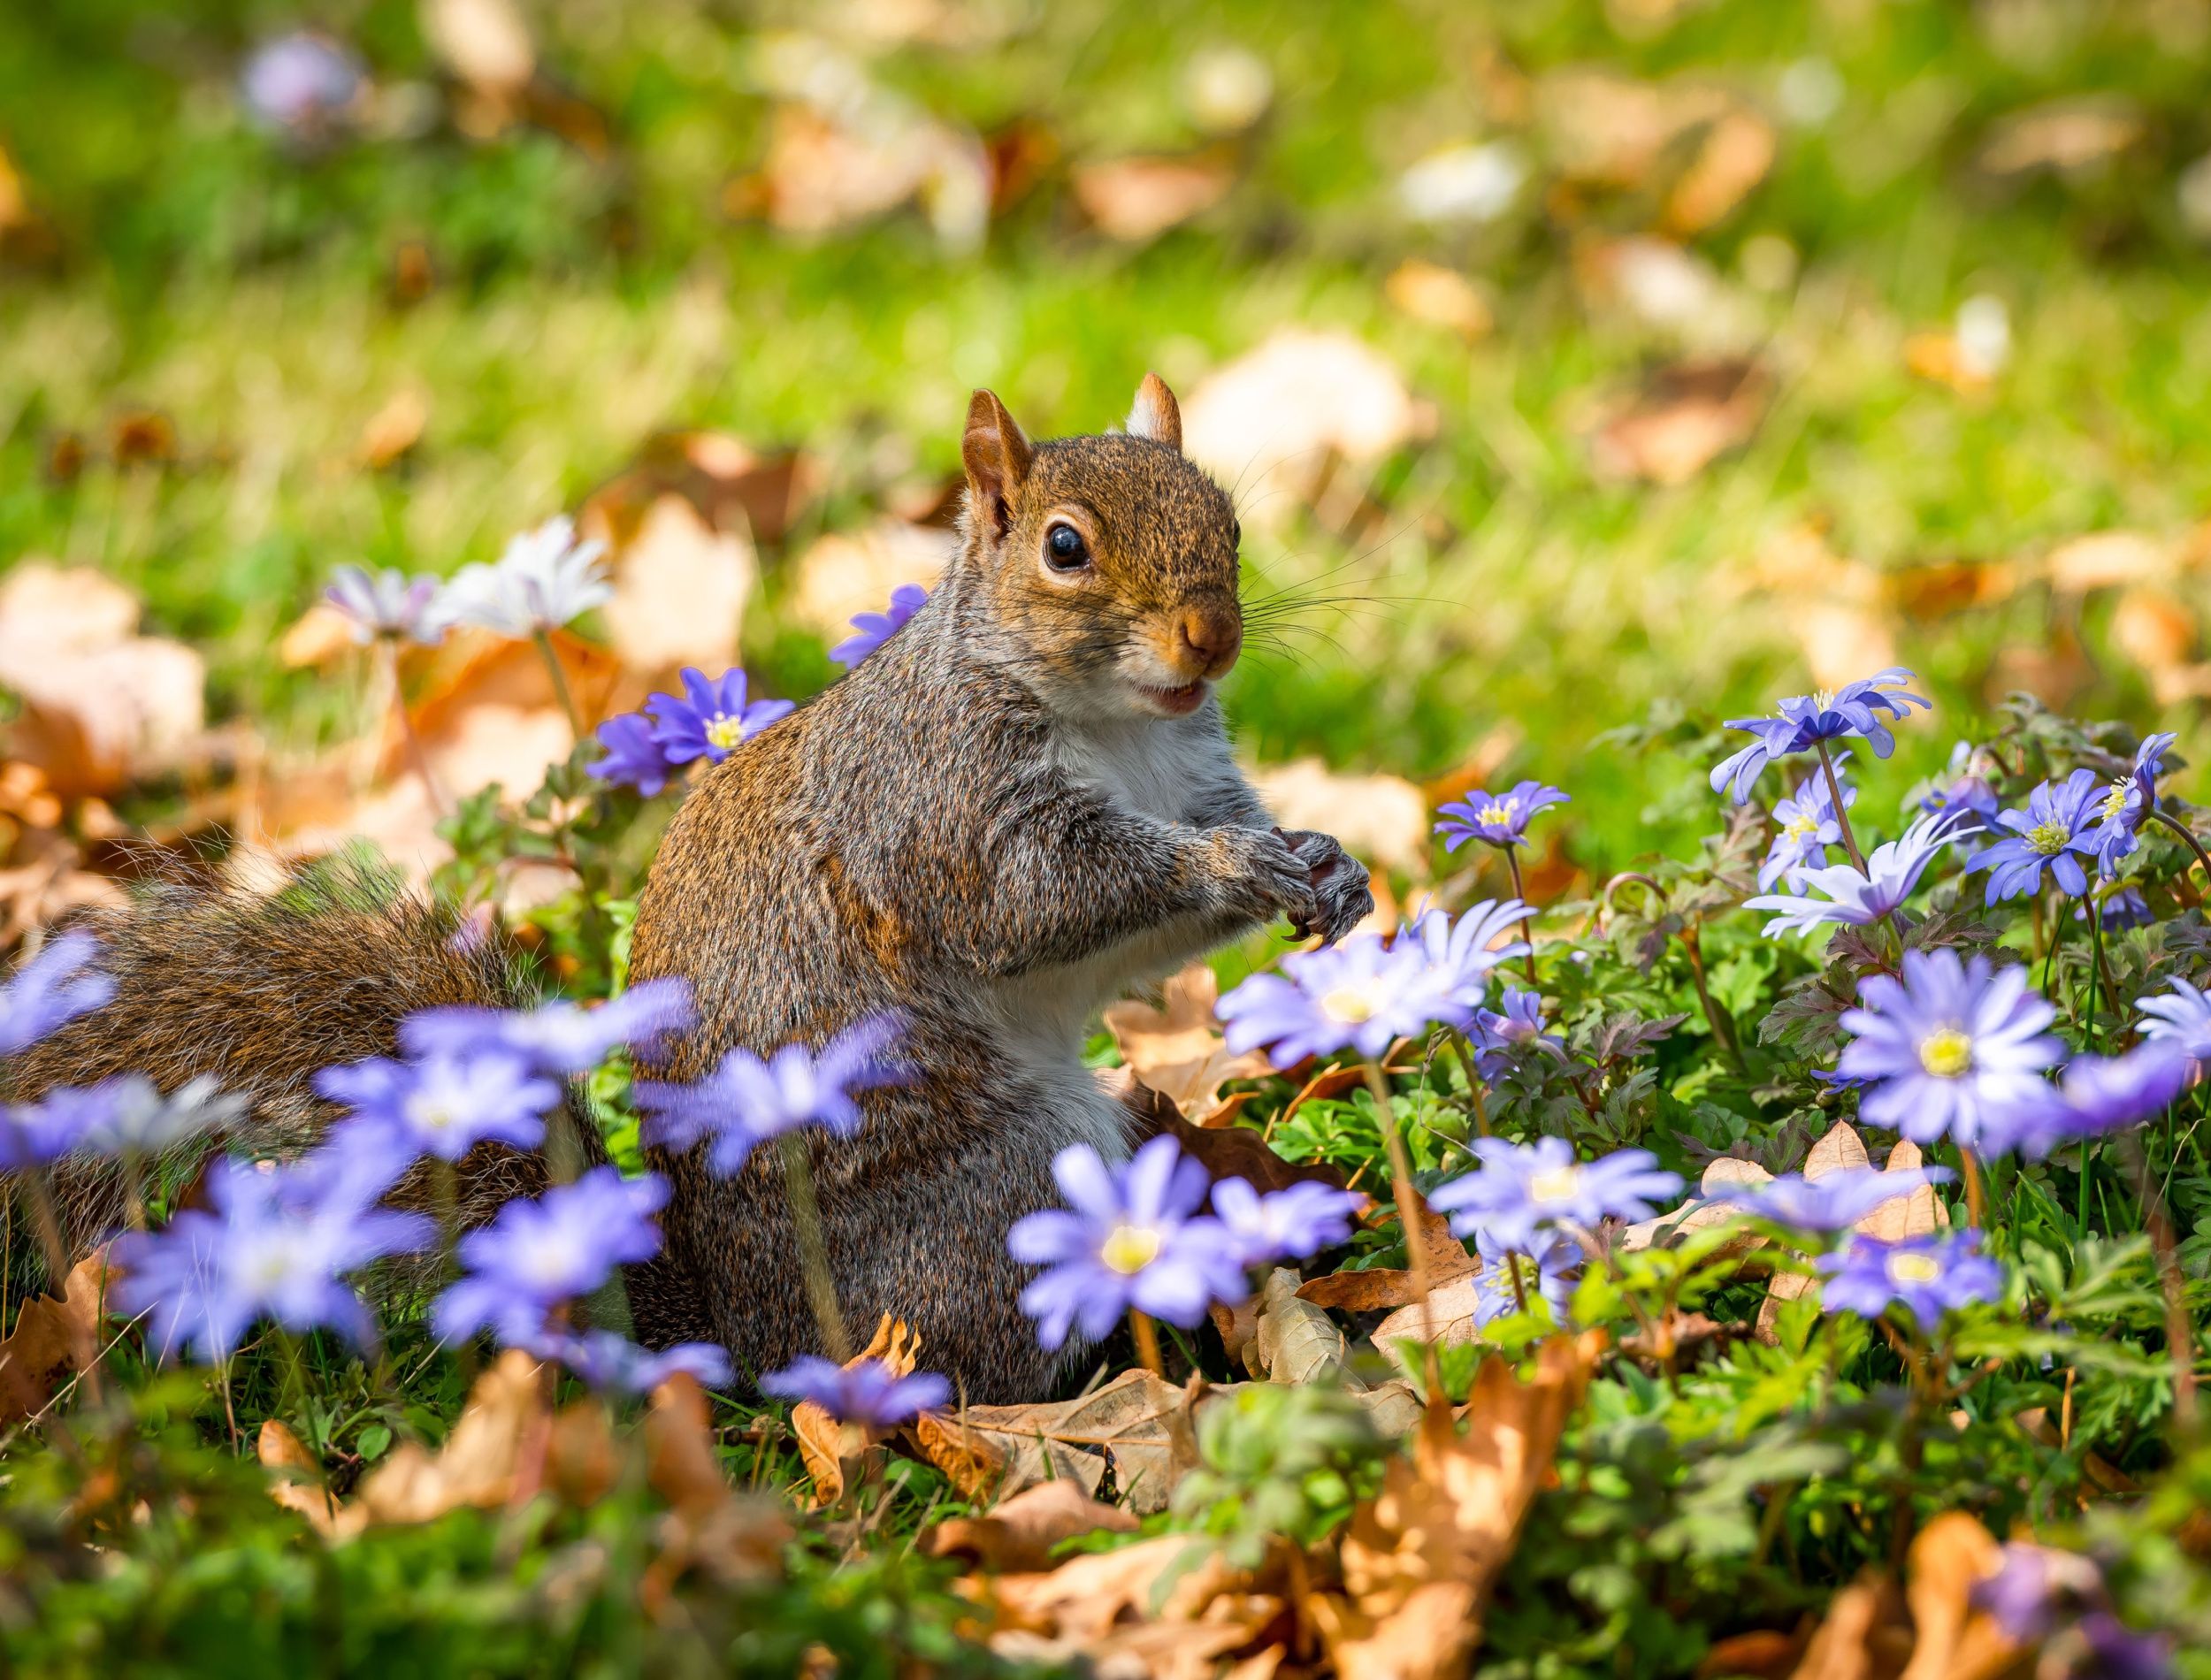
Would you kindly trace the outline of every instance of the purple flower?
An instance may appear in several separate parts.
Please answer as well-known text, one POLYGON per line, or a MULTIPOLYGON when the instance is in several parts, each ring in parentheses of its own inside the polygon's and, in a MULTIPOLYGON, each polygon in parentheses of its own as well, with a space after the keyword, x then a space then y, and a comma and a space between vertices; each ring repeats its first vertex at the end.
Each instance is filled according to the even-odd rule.
POLYGON ((2038 1644, 2054 1630, 2058 1598, 2065 1587, 2078 1585, 2072 1564, 2086 1569, 2088 1585, 2097 1585, 2096 1571, 2085 1560, 2039 1545, 2014 1541, 2002 1546, 1998 1570, 1973 1585, 1969 1600, 1974 1607, 1986 1610, 2008 1638, 2021 1645, 2038 1644))
POLYGON ((2191 1083, 2194 1065, 2184 1051, 2166 1042, 2152 1039, 2115 1058, 2079 1054, 2065 1065, 2061 1088, 2043 1088, 2041 1103, 2020 1104, 1990 1129, 1987 1142, 1992 1154, 2015 1149, 2038 1160, 2069 1142, 2104 1135, 2138 1125, 2163 1111, 2191 1083))
POLYGON ((443 638, 450 623, 437 578, 425 576, 410 578, 395 569, 372 572, 356 565, 338 567, 325 593, 325 600, 350 622, 353 640, 364 645, 384 637, 432 645, 443 638))
POLYGON ((440 1339, 455 1342, 489 1325, 501 1342, 522 1343, 540 1334, 552 1308, 589 1294, 606 1281, 618 1265, 649 1260, 661 1250, 662 1235, 653 1218, 669 1199, 669 1184, 655 1173, 625 1180, 614 1166, 594 1168, 570 1184, 554 1187, 537 1198, 509 1201, 490 1225, 463 1235, 456 1250, 465 1272, 437 1300, 432 1321, 440 1339))
POLYGON ((534 1074, 523 1058, 500 1050, 460 1054, 441 1050, 404 1062, 381 1058, 323 1069, 313 1079, 316 1092, 386 1132, 403 1150, 456 1162, 480 1142, 497 1142, 532 1150, 544 1142, 544 1115, 561 1101, 560 1087, 534 1074))
POLYGON ((2003 1274, 1996 1263, 1978 1252, 1981 1233, 1970 1227, 1943 1237, 1921 1236, 1888 1243, 1857 1233, 1838 1251, 1820 1256, 1816 1264, 1825 1276, 1822 1302, 1828 1312, 1848 1311, 1876 1319, 1892 1305, 1902 1306, 1923 1330, 1932 1330, 1947 1312, 1971 1303, 1995 1300, 2003 1290, 2003 1274))
MULTIPOLYGON (((2133 885, 2125 885, 2114 889, 2108 889, 2100 901, 2101 922, 2106 932, 2115 933, 2149 925, 2155 920, 2145 895, 2133 885)), ((2074 908, 2073 918, 2077 922, 2086 923, 2091 900, 2085 898, 2074 908)))
POLYGON ((2010 831, 2010 836, 1977 851, 1968 865, 1969 870, 1990 870, 1985 902, 1989 905, 2039 890, 2047 867, 2062 890, 2077 897, 2087 890, 2087 878, 2077 855, 2096 856, 2097 844, 2086 831, 2095 808, 2095 775, 2085 768, 2075 770, 2064 782, 2045 781, 2031 792, 2026 811, 2001 811, 1994 819, 1995 827, 2010 831))
POLYGON ((655 735, 654 722, 641 713, 628 713, 606 720, 594 731, 595 738, 608 754, 585 767, 591 775, 621 785, 633 786, 643 798, 653 798, 663 790, 674 767, 655 735))
POLYGON ((1901 978, 1871 974, 1860 985, 1861 1007, 1844 1012, 1840 1024, 1855 1037, 1841 1052, 1838 1070, 1877 1081, 1860 1099, 1863 1118, 1924 1145, 1947 1135, 1962 1147, 1973 1147, 1986 1132, 2001 1138, 2016 1117, 2047 1102, 2047 1088, 2040 1075, 2062 1052, 2062 1043, 2044 1031, 2055 1016, 2051 1005, 2028 988, 2026 969, 2015 964, 1996 971, 1985 956, 1962 963, 1953 950, 1906 952, 1901 978))
POLYGON ((241 73, 240 92, 251 115, 263 125, 308 138, 318 137, 335 125, 361 95, 365 79, 358 59, 342 45, 322 34, 302 31, 278 37, 256 48, 241 73))
POLYGON ((1729 786, 1734 804, 1744 804, 1752 785, 1771 760, 1810 750, 1821 741, 1862 736, 1882 760, 1893 753, 1894 741, 1880 714, 1905 718, 1912 706, 1932 709, 1932 702, 1905 689, 1915 675, 1903 668, 1890 668, 1829 694, 1823 692, 1782 699, 1777 716, 1727 720, 1726 728, 1750 732, 1753 741, 1712 769, 1710 783, 1715 793, 1729 786))
POLYGON ((454 622, 474 625, 516 640, 558 629, 613 597, 614 589, 603 569, 604 543, 577 540, 573 522, 558 515, 533 530, 512 538, 496 565, 477 563, 463 568, 448 586, 445 599, 454 622))
POLYGON ((1468 1041, 1476 1051, 1476 1071, 1481 1078, 1494 1081, 1515 1065, 1518 1051, 1530 1049, 1562 1063, 1568 1058, 1565 1042, 1543 1031, 1545 1002, 1538 993, 1526 988, 1506 988, 1498 1011, 1479 1011, 1466 1029, 1468 1041))
POLYGON ((0 1108, 0 1173, 42 1166, 80 1147, 91 1133, 111 1121, 118 1101, 119 1081, 111 1080, 88 1088, 65 1088, 50 1090, 35 1103, 0 1108))
POLYGON ((1924 1185, 1947 1181, 1955 1174, 1942 1167, 1886 1171, 1867 1166, 1840 1170, 1814 1180, 1792 1172, 1716 1197, 1750 1213, 1802 1231, 1832 1233, 1850 1228, 1879 1207, 1924 1185))
MULTIPOLYGON (((1794 795, 1777 803, 1772 813, 1777 829, 1757 877, 1761 889, 1770 889, 1777 879, 1786 879, 1792 887, 1797 886, 1805 869, 1827 866, 1827 846, 1841 844, 1841 827, 1825 774, 1815 770, 1800 783, 1794 795)), ((1842 781, 1845 810, 1855 806, 1856 790, 1842 781)), ((1838 781, 1841 783, 1840 769, 1850 755, 1846 752, 1836 755, 1838 781)))
POLYGON ((842 1135, 856 1134, 864 1120, 855 1094, 897 1080, 899 1071, 889 1053, 901 1028, 895 1018, 868 1017, 830 1040, 815 1054, 802 1044, 784 1044, 765 1060, 740 1046, 728 1051, 714 1072, 691 1086, 641 1081, 632 1088, 631 1101, 649 1116, 646 1142, 678 1152, 710 1137, 708 1168, 718 1177, 737 1173, 755 1146, 795 1127, 817 1124, 842 1135))
POLYGON ((503 1051, 521 1058, 543 1074, 564 1077, 590 1072, 620 1046, 650 1060, 665 1050, 664 1039, 688 1032, 696 1020, 689 983, 679 977, 645 981, 593 1007, 559 998, 524 1012, 475 1006, 448 1006, 416 1012, 401 1021, 399 1033, 402 1047, 413 1055, 503 1051))
POLYGON ((1212 1189, 1213 1210, 1237 1249, 1241 1264, 1247 1267, 1267 1265, 1284 1259, 1303 1259, 1350 1240, 1352 1217, 1366 1199, 1362 1195, 1313 1181, 1299 1181, 1280 1191, 1260 1195, 1245 1179, 1232 1177, 1216 1181, 1212 1189))
POLYGON ((2077 1666, 2073 1672, 2097 1680, 2164 1680, 2172 1674, 2173 1637, 2168 1633, 2138 1633, 2126 1627, 2108 1610, 2098 1609, 2083 1615, 2077 1628, 2086 1647, 2086 1661, 2077 1666))
POLYGON ((2161 771, 2163 756, 2177 737, 2169 732, 2147 737, 2138 746, 2131 772, 2114 780, 2096 808, 2097 824, 2087 836, 2102 873, 2108 879, 2116 874, 2119 862, 2138 848, 2138 828, 2145 813, 2157 806, 2156 778, 2161 771))
POLYGON ((830 659, 851 668, 876 651, 922 607, 928 597, 927 591, 919 584, 909 583, 896 587, 884 613, 861 613, 849 620, 856 633, 830 649, 830 659))
POLYGON ((12 1055, 41 1040, 73 1019, 103 1006, 114 997, 115 981, 103 973, 81 973, 98 953, 97 942, 88 932, 73 931, 50 940, 0 991, 0 1056, 12 1055))
POLYGON ((686 698, 656 692, 644 708, 654 717, 654 736, 671 764, 685 764, 702 756, 719 763, 741 744, 794 709, 792 701, 763 699, 746 705, 746 674, 734 667, 711 683, 695 668, 687 668, 680 674, 686 698))
POLYGON ((1962 740, 1955 745, 1947 769, 1918 802, 1919 811, 1931 815, 1951 813, 1958 819, 1953 832, 1960 836, 1985 829, 2001 807, 1993 778, 1998 768, 1984 750, 1962 740))
POLYGON ((349 1187, 267 1166, 218 1159, 205 1180, 210 1208, 180 1210, 160 1233, 127 1233, 115 1239, 114 1256, 124 1275, 114 1297, 124 1312, 149 1314, 149 1340, 163 1358, 190 1347, 213 1361, 226 1358, 252 1322, 267 1316, 293 1332, 330 1327, 360 1344, 371 1339, 373 1320, 343 1276, 384 1256, 424 1249, 435 1234, 427 1219, 378 1208, 349 1187))
POLYGON ((1352 1048, 1366 1058, 1379 1058, 1396 1038, 1422 1035, 1435 1023, 1463 1024, 1472 1011, 1455 996, 1464 991, 1464 980, 1433 965, 1419 940, 1403 940, 1386 947, 1377 935, 1366 932, 1329 948, 1293 953, 1283 958, 1281 973, 1253 975, 1220 999, 1217 1008, 1229 1048, 1240 1053, 1266 1046, 1276 1067, 1289 1067, 1306 1058, 1352 1048))
POLYGON ((190 1081, 165 1097, 149 1079, 134 1074, 112 1079, 93 1088, 108 1096, 105 1111, 86 1126, 76 1147, 103 1155, 151 1156, 203 1133, 223 1129, 243 1116, 249 1105, 244 1096, 223 1093, 215 1077, 204 1074, 190 1081))
POLYGON ((2204 1063, 2211 1062, 2211 997, 2186 981, 2176 978, 2168 992, 2137 999, 2137 1006, 2146 1019, 2141 1030, 2146 1040, 2172 1046, 2185 1054, 2195 1065, 2195 1075, 2200 1078, 2204 1063))
POLYGON ((1471 1147, 1483 1169, 1445 1183, 1428 1197, 1432 1206, 1450 1215, 1450 1229, 1460 1237, 1486 1234, 1497 1245, 1528 1252, 1540 1230, 1562 1224, 1587 1229, 1610 1216, 1632 1219, 1651 1216, 1654 1199, 1668 1199, 1680 1193, 1680 1176, 1658 1168, 1651 1152, 1637 1149, 1620 1149, 1587 1164, 1576 1161, 1572 1146, 1562 1138, 1545 1136, 1526 1146, 1495 1138, 1478 1138, 1471 1147))
POLYGON ((1524 844, 1526 823, 1540 810, 1571 801, 1561 790, 1526 779, 1503 794, 1494 796, 1477 790, 1462 800, 1440 806, 1436 831, 1446 837, 1446 851, 1455 851, 1465 839, 1479 839, 1506 849, 1524 844))
POLYGON ((1482 1002, 1489 972, 1508 958, 1525 954, 1531 949, 1519 934, 1520 927, 1532 912, 1518 898, 1501 901, 1486 900, 1470 906, 1455 920, 1442 908, 1429 908, 1409 928, 1400 931, 1395 944, 1418 943, 1431 968, 1442 977, 1452 1002, 1470 1009, 1482 1002))
POLYGON ((865 1356, 845 1367, 819 1355, 800 1355, 784 1370, 763 1376, 760 1382, 761 1392, 774 1397, 816 1404, 840 1422, 876 1429, 886 1429, 911 1420, 921 1412, 942 1407, 951 1396, 951 1385, 943 1375, 919 1371, 900 1378, 882 1360, 865 1356))
POLYGON ((1047 1267, 1022 1292, 1020 1306, 1038 1323, 1038 1340, 1047 1350, 1060 1348, 1078 1322, 1085 1340, 1103 1339, 1129 1307, 1182 1327, 1199 1324, 1212 1301, 1241 1301, 1248 1292, 1237 1243, 1219 1221, 1196 1213, 1207 1195, 1208 1177, 1199 1162, 1183 1157, 1172 1136, 1149 1140, 1119 1171, 1109 1168, 1091 1146, 1079 1143, 1060 1151, 1053 1162, 1053 1174, 1069 1209, 1031 1212, 1015 1222, 1006 1238, 1007 1251, 1017 1262, 1047 1267))
POLYGON ((1915 821, 1902 836, 1876 848, 1867 859, 1866 874, 1848 864, 1800 871, 1797 882, 1800 889, 1815 888, 1828 896, 1825 899, 1799 895, 1765 895, 1746 899, 1744 908, 1780 912, 1762 930, 1767 937, 1790 931, 1809 931, 1826 924, 1871 925, 1901 906, 1916 889, 1924 870, 1956 832, 1955 818, 1924 817, 1915 821))
POLYGON ((1499 1317, 1519 1310, 1523 1294, 1532 1301, 1539 1295, 1549 1305, 1554 1322, 1563 1327, 1571 1324, 1568 1310, 1576 1283, 1570 1274, 1587 1258, 1580 1244, 1555 1231, 1538 1232, 1524 1253, 1498 1242, 1488 1231, 1476 1233, 1476 1248, 1487 1264, 1475 1277, 1474 1323, 1483 1328, 1499 1317), (1511 1277, 1517 1269, 1521 1285, 1517 1292, 1511 1277))
POLYGON ((533 1357, 563 1364, 591 1387, 606 1393, 645 1394, 678 1373, 690 1376, 706 1389, 728 1386, 733 1376, 726 1351, 714 1343, 685 1342, 654 1354, 613 1332, 592 1329, 580 1334, 550 1330, 518 1343, 533 1357))

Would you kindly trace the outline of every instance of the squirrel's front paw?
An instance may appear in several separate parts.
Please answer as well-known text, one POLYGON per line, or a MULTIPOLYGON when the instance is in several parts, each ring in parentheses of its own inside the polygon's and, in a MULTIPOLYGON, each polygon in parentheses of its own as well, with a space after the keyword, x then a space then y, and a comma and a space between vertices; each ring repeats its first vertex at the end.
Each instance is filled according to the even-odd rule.
POLYGON ((1225 851, 1224 885, 1228 908, 1240 915, 1262 923, 1281 914, 1303 929, 1320 913, 1309 866, 1282 837, 1270 830, 1233 829, 1221 831, 1218 840, 1225 851))
POLYGON ((1334 836, 1316 831, 1277 831, 1278 836, 1307 867, 1318 913, 1296 929, 1302 937, 1318 932, 1324 945, 1334 944, 1350 932, 1374 909, 1368 869, 1345 851, 1334 836))

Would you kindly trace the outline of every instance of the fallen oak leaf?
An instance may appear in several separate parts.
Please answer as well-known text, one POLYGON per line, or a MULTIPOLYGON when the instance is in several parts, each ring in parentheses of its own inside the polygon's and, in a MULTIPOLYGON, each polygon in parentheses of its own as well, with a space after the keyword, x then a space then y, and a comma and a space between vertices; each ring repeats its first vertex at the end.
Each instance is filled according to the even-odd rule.
POLYGON ((1140 1524, 1130 1513, 1090 1498, 1072 1481, 1056 1480, 1036 1485, 999 1502, 984 1516, 948 1519, 922 1531, 915 1544, 925 1557, 954 1559, 1000 1573, 1033 1573, 1050 1569, 1052 1549, 1066 1541, 1102 1530, 1116 1532, 1136 1532, 1140 1524))
POLYGON ((1262 1289, 1247 1365, 1258 1375, 1275 1383, 1294 1384, 1318 1382, 1362 1391, 1367 1386, 1350 1371, 1349 1343, 1324 1309, 1298 1296, 1298 1274, 1286 1267, 1272 1269, 1262 1289))
POLYGON ((515 1490, 525 1437, 547 1422, 545 1388, 538 1363, 521 1350, 509 1348, 478 1378, 459 1418, 440 1450, 434 1455, 411 1440, 399 1447, 362 1482, 355 1496, 337 1515, 333 1531, 344 1538, 373 1524, 420 1523, 462 1508, 495 1508, 508 1503, 515 1490))
POLYGON ((1258 1079, 1273 1071, 1267 1057, 1256 1051, 1236 1054, 1228 1050, 1214 1009, 1219 995, 1219 980, 1208 964, 1198 960, 1163 982, 1159 1008, 1134 999, 1108 1005, 1102 1016, 1124 1065, 1146 1087, 1168 1097, 1186 1118, 1213 1117, 1222 1106, 1219 1087, 1227 1081, 1258 1079))
POLYGON ((1184 157, 1132 157, 1075 166, 1070 181, 1076 201, 1093 225, 1110 238, 1126 243, 1143 244, 1221 202, 1234 184, 1236 175, 1224 152, 1184 157))
POLYGON ((1137 1369, 1073 1400, 1024 1405, 971 1407, 959 1412, 924 1412, 907 1427, 906 1436, 922 1457, 945 1472, 968 1500, 983 1503, 1010 1496, 1048 1479, 1067 1479, 1094 1497, 1102 1485, 1110 1451, 1126 1508, 1140 1516, 1166 1508, 1174 1486, 1197 1459, 1187 1393, 1148 1371, 1137 1369))
POLYGON ((109 1264, 104 1246, 78 1262, 65 1277, 62 1296, 34 1295, 23 1301, 10 1334, 0 1341, 0 1425, 40 1414, 71 1378, 88 1369, 96 1356, 97 1334, 105 1299, 121 1270, 109 1264))
MULTIPOLYGON (((801 1458, 813 1481, 813 1503, 817 1510, 841 1499, 847 1483, 846 1466, 890 1432, 839 1421, 818 1402, 803 1399, 793 1407, 792 1421, 801 1458)), ((880 1363, 897 1378, 911 1375, 917 1365, 921 1335, 887 1313, 883 1315, 867 1348, 845 1363, 847 1370, 869 1360, 880 1363)))
POLYGON ((335 1536, 341 1502, 326 1489, 322 1465, 287 1425, 274 1417, 264 1420, 256 1437, 256 1458, 264 1467, 278 1473, 269 1490, 274 1502, 303 1516, 325 1539, 335 1536))
MULTIPOLYGON (((1418 1306, 1410 1269, 1378 1268, 1343 1271, 1304 1282, 1296 1292, 1299 1298, 1321 1307, 1354 1312, 1418 1306)), ((1418 1218, 1427 1247, 1430 1289, 1434 1292, 1480 1271, 1481 1262, 1450 1232, 1448 1219, 1421 1202, 1418 1218)))
POLYGON ((1299 1182, 1317 1182, 1339 1190, 1348 1187, 1341 1169, 1327 1162, 1292 1163, 1274 1150, 1260 1132, 1243 1126, 1198 1126, 1189 1121, 1169 1098, 1136 1080, 1128 1068, 1100 1070, 1101 1081, 1136 1116, 1144 1136, 1171 1134, 1185 1153, 1197 1159, 1213 1180, 1240 1177, 1262 1194, 1280 1190, 1299 1182))

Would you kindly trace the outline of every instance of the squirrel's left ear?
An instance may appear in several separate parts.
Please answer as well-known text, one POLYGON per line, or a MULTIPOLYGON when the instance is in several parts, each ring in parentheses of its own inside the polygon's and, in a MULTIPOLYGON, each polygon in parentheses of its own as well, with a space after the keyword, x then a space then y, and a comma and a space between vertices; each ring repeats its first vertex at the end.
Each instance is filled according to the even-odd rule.
POLYGON ((1145 373, 1126 424, 1128 434, 1159 441, 1179 452, 1182 447, 1182 425, 1178 402, 1170 389, 1154 371, 1145 373))
POLYGON ((980 523, 993 541, 1004 537, 1010 522, 1012 502, 1028 474, 1033 457, 1032 447, 1001 401, 990 390, 978 390, 973 394, 963 434, 962 456, 968 481, 969 517, 980 523))

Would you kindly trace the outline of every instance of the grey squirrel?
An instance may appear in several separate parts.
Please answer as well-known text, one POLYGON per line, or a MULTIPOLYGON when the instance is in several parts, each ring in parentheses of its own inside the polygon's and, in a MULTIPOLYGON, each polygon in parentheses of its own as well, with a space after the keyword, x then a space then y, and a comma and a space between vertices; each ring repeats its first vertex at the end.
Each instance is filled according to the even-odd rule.
MULTIPOLYGON (((1332 943, 1372 909, 1366 872, 1326 834, 1277 831, 1234 762, 1213 687, 1240 653, 1239 528, 1229 498, 1181 452, 1179 409, 1163 381, 1147 374, 1124 431, 1031 443, 992 393, 975 393, 961 445, 968 485, 956 557, 913 619, 845 678, 715 765, 688 794, 662 844, 637 911, 631 977, 687 979, 700 1019, 654 1077, 684 1081, 707 1074, 730 1048, 819 1042, 868 1016, 894 1012, 903 1023, 900 1081, 865 1094, 856 1136, 806 1134, 837 1296, 856 1326, 891 1312, 920 1332, 928 1365, 952 1375, 975 1402, 1031 1399, 1049 1392, 1083 1350, 1041 1351, 1017 1302, 1027 1271, 1005 1253, 1006 1232, 1021 1214, 1057 1203, 1050 1163, 1073 1142, 1125 1157, 1136 1119, 1082 1062, 1085 1026, 1105 1002, 1278 916, 1332 943)), ((250 1097, 263 1140, 297 1142, 328 1117, 307 1083, 320 1065, 391 1050, 399 1017, 432 1003, 520 1001, 496 954, 455 950, 449 916, 419 904, 330 913, 174 890, 95 920, 119 996, 0 1070, 0 1097, 136 1069, 168 1089, 203 1072, 250 1097)), ((699 1148, 676 1159, 648 1150, 672 1181, 663 1256, 627 1275, 635 1334, 650 1345, 710 1337, 754 1375, 819 1347, 774 1150, 759 1151, 734 1179, 712 1178, 699 1148)), ((542 1162, 481 1148, 466 1165, 472 1208, 542 1182, 542 1162)), ((100 1222, 97 1199, 79 1209, 80 1235, 100 1222)), ((601 1152, 588 1120, 576 1129, 587 1156, 601 1152)))

